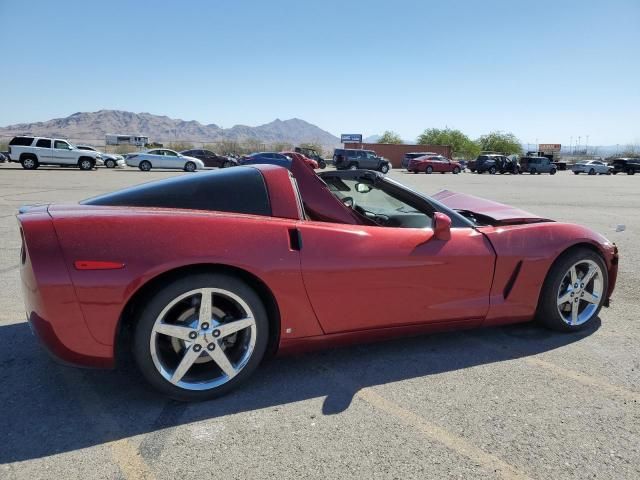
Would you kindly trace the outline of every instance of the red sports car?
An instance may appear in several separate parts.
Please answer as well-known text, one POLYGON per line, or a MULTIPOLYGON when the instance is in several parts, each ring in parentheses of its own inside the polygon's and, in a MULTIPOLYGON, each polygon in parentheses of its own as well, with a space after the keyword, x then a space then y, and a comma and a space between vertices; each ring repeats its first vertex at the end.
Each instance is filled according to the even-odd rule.
POLYGON ((440 173, 450 172, 456 174, 460 173, 462 171, 462 167, 460 163, 439 155, 427 155, 410 160, 408 165, 407 170, 414 173, 423 172, 430 174, 435 172, 440 173))
POLYGON ((309 167, 313 169, 318 169, 319 166, 317 161, 308 157, 305 155, 299 152, 287 151, 281 152, 281 153, 293 159, 295 158, 302 161, 309 167))
POLYGON ((174 177, 86 200, 79 204, 24 207, 18 216, 22 238, 20 270, 28 320, 44 345, 56 356, 69 363, 97 367, 114 367, 118 353, 131 348, 140 371, 152 385, 171 397, 184 400, 200 400, 226 393, 251 375, 266 355, 443 330, 525 322, 535 318, 551 328, 571 332, 588 325, 609 302, 617 278, 618 249, 601 235, 577 225, 554 222, 519 209, 463 194, 444 191, 427 198, 376 172, 363 170, 322 172, 319 176, 296 158, 290 170, 272 165, 246 166, 174 177))

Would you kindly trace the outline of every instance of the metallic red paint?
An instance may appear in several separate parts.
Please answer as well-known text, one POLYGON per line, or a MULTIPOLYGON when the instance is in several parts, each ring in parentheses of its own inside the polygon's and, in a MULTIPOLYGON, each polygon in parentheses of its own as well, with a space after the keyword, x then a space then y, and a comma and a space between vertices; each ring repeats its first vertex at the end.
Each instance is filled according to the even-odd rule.
POLYGON ((431 167, 433 173, 442 173, 453 172, 457 167, 458 171, 462 171, 461 163, 439 156, 423 156, 425 157, 420 157, 410 160, 407 170, 414 173, 421 172, 426 172, 427 168, 431 167))
MULTIPOLYGON (((617 251, 605 238, 581 226, 548 222, 520 225, 451 228, 448 241, 436 221, 436 229, 392 228, 370 225, 334 197, 305 165, 294 162, 292 169, 296 182, 283 167, 259 166, 268 188, 273 217, 202 211, 80 205, 39 207, 23 210, 18 217, 23 237, 22 285, 29 321, 49 350, 63 360, 82 365, 108 367, 114 364, 117 329, 127 306, 148 282, 176 269, 198 266, 238 269, 266 286, 278 305, 281 354, 319 347, 455 328, 502 324, 533 319, 536 310, 540 288, 553 261, 570 247, 582 243, 598 250, 604 256, 609 272, 609 297, 616 283, 617 251), (124 263, 124 268, 103 270, 74 268, 76 261, 124 263), (306 210, 325 222, 304 219, 295 185, 304 192, 306 210), (298 230, 304 246, 300 251, 290 244, 290 230, 298 230)), ((455 200, 457 205, 508 221, 533 221, 536 217, 519 210, 466 196, 452 194, 440 197, 443 202, 455 200)))

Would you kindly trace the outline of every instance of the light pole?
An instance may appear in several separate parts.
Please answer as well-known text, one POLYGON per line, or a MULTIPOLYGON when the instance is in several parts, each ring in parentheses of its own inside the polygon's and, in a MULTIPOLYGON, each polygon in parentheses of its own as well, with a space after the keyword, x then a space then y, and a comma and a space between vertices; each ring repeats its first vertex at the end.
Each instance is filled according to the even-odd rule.
POLYGON ((580 154, 580 148, 581 140, 581 136, 578 136, 577 149, 578 154, 580 154))
POLYGON ((586 152, 588 155, 588 149, 589 135, 586 135, 585 154, 586 152))

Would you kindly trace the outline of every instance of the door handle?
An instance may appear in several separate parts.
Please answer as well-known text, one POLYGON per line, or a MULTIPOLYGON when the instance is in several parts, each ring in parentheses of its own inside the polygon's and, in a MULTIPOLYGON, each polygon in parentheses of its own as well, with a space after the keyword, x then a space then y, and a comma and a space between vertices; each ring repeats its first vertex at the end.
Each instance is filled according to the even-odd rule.
POLYGON ((301 232, 296 228, 289 228, 288 232, 289 236, 289 242, 291 251, 292 250, 300 251, 302 247, 302 239, 301 232))

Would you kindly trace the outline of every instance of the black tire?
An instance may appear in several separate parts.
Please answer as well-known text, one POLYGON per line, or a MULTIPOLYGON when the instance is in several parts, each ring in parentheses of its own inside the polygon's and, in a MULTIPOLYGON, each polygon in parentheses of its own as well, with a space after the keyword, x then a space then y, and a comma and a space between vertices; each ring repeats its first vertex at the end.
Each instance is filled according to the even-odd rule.
MULTIPOLYGON (((155 388, 167 396, 180 401, 200 401, 215 398, 227 393, 241 384, 255 371, 264 356, 267 347, 269 334, 269 320, 263 304, 256 292, 243 281, 231 275, 215 273, 200 273, 179 278, 164 286, 150 298, 136 320, 132 345, 134 359, 143 377, 155 388), (256 327, 256 336, 252 354, 243 368, 233 377, 222 384, 206 390, 195 390, 179 387, 163 377, 154 364, 150 345, 156 320, 165 307, 181 295, 201 288, 214 288, 226 290, 241 298, 251 309, 256 327)), ((205 355, 205 348, 201 350, 205 355)), ((212 367, 215 363, 210 362, 212 367)))
POLYGON ((453 172, 451 173, 455 174, 459 174, 461 170, 460 169, 459 167, 454 167, 453 172))
POLYGON ((79 169, 85 171, 89 171, 93 169, 94 165, 94 160, 86 157, 81 157, 78 161, 78 165, 79 169))
POLYGON ((591 168, 588 173, 590 175, 595 175, 596 173, 594 168, 591 168))
POLYGON ((105 160, 104 164, 106 168, 111 168, 109 169, 115 168, 116 164, 116 162, 112 159, 109 159, 105 160))
POLYGON ((380 167, 380 172, 384 174, 387 174, 389 170, 389 165, 385 163, 383 163, 380 167))
POLYGON ((429 165, 429 166, 426 167, 425 172, 427 174, 432 174, 433 172, 433 167, 429 165))
POLYGON ((629 169, 627 173, 629 174, 627 175, 633 175, 635 174, 635 170, 633 169, 629 169))
POLYGON ((529 171, 530 175, 535 175, 537 172, 535 168, 531 168, 529 171))
POLYGON ((140 161, 139 168, 142 171, 150 171, 152 167, 151 163, 148 161, 145 160, 141 162, 140 161))
POLYGON ((184 169, 184 171, 189 172, 194 172, 196 169, 196 165, 194 162, 190 161, 189 161, 185 164, 184 169))
POLYGON ((497 170, 495 166, 493 166, 488 169, 490 170, 488 170, 491 175, 495 175, 497 170))
POLYGON ((321 169, 325 169, 327 166, 326 162, 323 160, 319 160, 318 163, 319 168, 321 169))
POLYGON ((559 331, 568 332, 580 330, 589 326, 597 316, 603 305, 608 289, 608 272, 603 258, 593 250, 586 248, 576 248, 565 253, 555 261, 548 273, 541 291, 536 314, 536 319, 548 328, 559 331), (576 325, 570 325, 564 321, 559 311, 558 302, 558 293, 562 282, 570 267, 582 260, 591 260, 599 265, 603 277, 602 294, 596 309, 584 323, 576 325))
POLYGON ((577 171, 572 172, 575 174, 573 175, 577 175, 581 172, 577 171))
POLYGON ((231 162, 227 160, 226 162, 225 160, 221 166, 221 168, 228 168, 232 166, 233 166, 232 162, 231 162))
POLYGON ((36 156, 32 155, 25 155, 21 158, 20 162, 24 170, 34 170, 38 168, 39 167, 39 163, 36 156))
POLYGON ((558 172, 557 171, 556 169, 551 169, 549 173, 551 174, 549 175, 554 175, 558 172))
POLYGON ((357 163, 353 162, 351 164, 350 162, 348 169, 351 170, 357 170, 359 168, 357 163))

